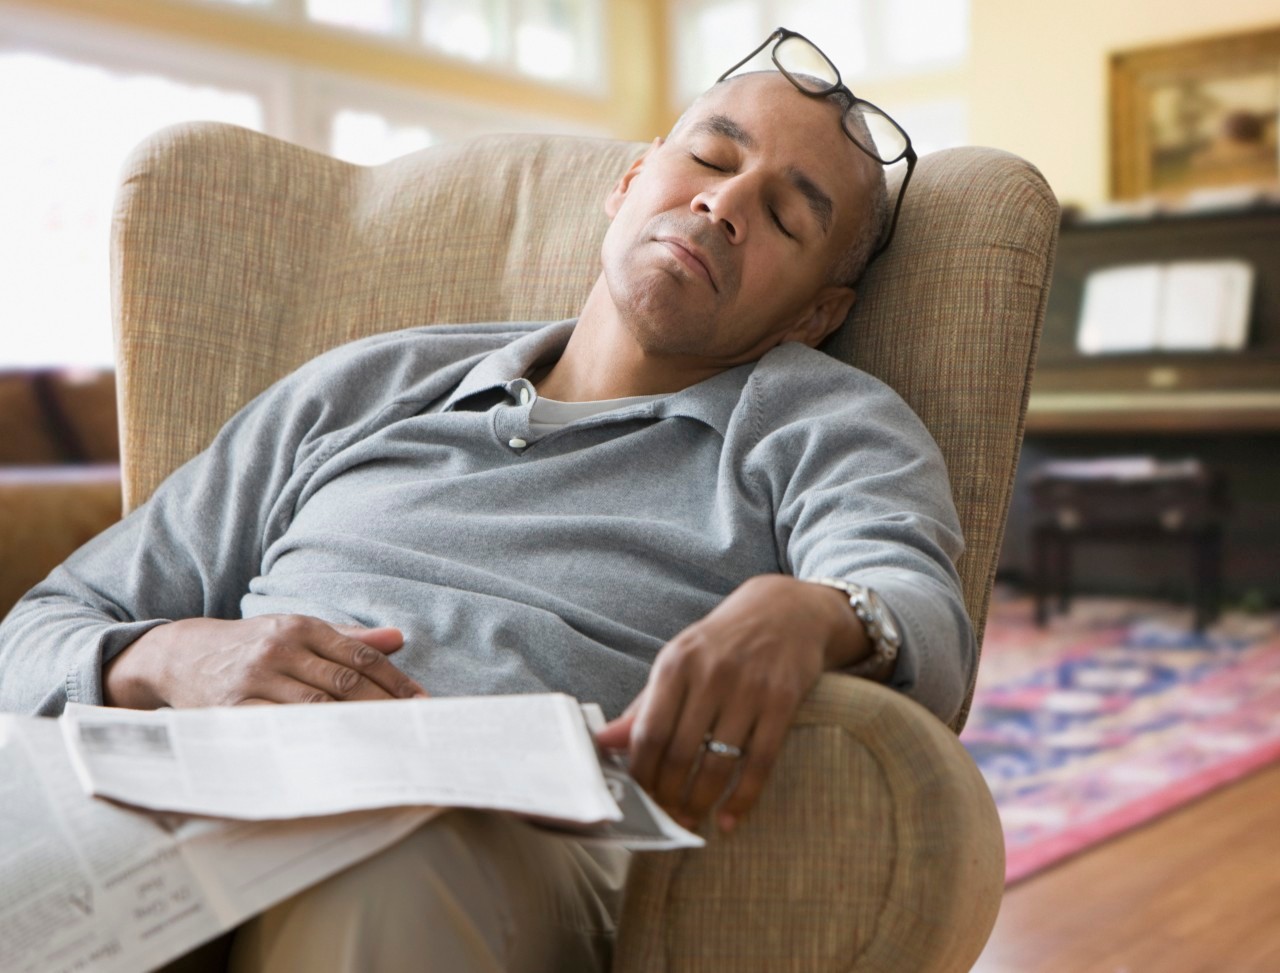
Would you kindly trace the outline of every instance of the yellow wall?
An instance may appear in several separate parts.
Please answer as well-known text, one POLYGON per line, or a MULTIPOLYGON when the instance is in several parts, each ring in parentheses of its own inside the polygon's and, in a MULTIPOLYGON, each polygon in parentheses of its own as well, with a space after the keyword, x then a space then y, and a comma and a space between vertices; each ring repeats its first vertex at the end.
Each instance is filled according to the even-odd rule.
POLYGON ((1005 148, 1024 156, 1040 167, 1062 201, 1090 204, 1108 199, 1108 58, 1115 51, 1280 24, 1280 7, 1275 0, 1078 0, 1050 3, 1033 0, 971 0, 972 42, 969 82, 971 142, 1005 148))

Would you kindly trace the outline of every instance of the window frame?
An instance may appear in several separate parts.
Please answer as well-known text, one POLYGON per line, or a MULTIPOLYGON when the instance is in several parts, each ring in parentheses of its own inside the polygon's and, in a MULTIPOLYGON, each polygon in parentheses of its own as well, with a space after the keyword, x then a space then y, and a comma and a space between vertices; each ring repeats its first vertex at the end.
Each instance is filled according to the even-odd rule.
POLYGON ((608 0, 580 0, 585 5, 579 37, 583 68, 580 73, 561 78, 532 74, 519 69, 515 37, 520 21, 519 15, 528 0, 496 0, 506 9, 496 28, 498 37, 493 58, 475 60, 450 53, 423 37, 422 26, 426 0, 396 0, 401 12, 396 31, 389 33, 363 30, 312 18, 307 12, 306 0, 265 0, 259 3, 243 4, 228 0, 181 0, 187 4, 214 10, 233 10, 245 16, 265 18, 301 30, 377 44, 406 54, 439 60, 464 69, 479 70, 510 81, 544 85, 578 95, 607 99, 612 97, 612 80, 601 52, 606 49, 611 26, 608 0))
MULTIPOLYGON (((589 122, 568 121, 559 116, 529 114, 523 105, 504 111, 500 104, 478 104, 417 88, 291 62, 284 59, 176 37, 161 30, 96 22, 86 31, 85 21, 64 12, 16 10, 0 5, 0 51, 33 53, 67 63, 96 67, 126 78, 153 75, 181 84, 243 92, 259 100, 263 133, 331 155, 332 118, 343 108, 377 113, 393 124, 421 124, 442 142, 497 130, 609 136, 608 132, 589 122)), ((0 352, 0 368, 37 367, 39 356, 54 351, 47 365, 109 366, 95 354, 75 362, 69 354, 58 360, 56 348, 86 347, 80 336, 109 325, 109 306, 96 307, 96 297, 86 303, 94 322, 60 326, 57 317, 46 320, 58 333, 33 355, 0 352)), ((68 258, 66 277, 72 285, 92 273, 94 291, 105 285, 107 242, 103 231, 101 255, 88 264, 68 258)), ((110 227, 110 203, 95 210, 93 235, 110 227)))
MULTIPOLYGON (((954 58, 941 58, 906 67, 887 61, 879 53, 883 46, 875 41, 887 34, 887 7, 896 0, 861 0, 868 34, 874 39, 867 46, 868 59, 866 68, 856 73, 849 72, 844 65, 838 63, 844 82, 857 92, 861 84, 878 85, 908 79, 946 75, 961 69, 967 64, 971 49, 971 37, 967 35, 964 53, 954 58)), ((725 0, 667 0, 667 35, 669 39, 668 57, 676 69, 670 74, 667 96, 672 105, 686 105, 716 78, 688 79, 680 39, 689 20, 699 9, 713 6, 725 0)), ((754 6, 760 42, 777 26, 789 26, 786 0, 746 0, 754 6)), ((969 8, 973 0, 960 0, 969 8)), ((723 67, 734 63, 731 55, 723 67)), ((820 44, 817 34, 809 34, 820 44)))

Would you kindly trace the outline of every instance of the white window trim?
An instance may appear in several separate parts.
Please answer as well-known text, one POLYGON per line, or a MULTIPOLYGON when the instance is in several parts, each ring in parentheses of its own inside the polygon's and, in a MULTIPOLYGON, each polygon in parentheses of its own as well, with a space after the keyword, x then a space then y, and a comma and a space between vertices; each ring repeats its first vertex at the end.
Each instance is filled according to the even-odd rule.
MULTIPOLYGON (((587 12, 583 38, 585 59, 581 76, 557 79, 531 75, 518 69, 516 58, 512 23, 504 24, 495 57, 484 60, 474 60, 451 54, 421 38, 423 0, 401 0, 402 17, 408 20, 403 33, 387 34, 350 28, 313 19, 306 13, 306 0, 272 0, 259 4, 235 4, 220 0, 182 0, 189 4, 272 20, 299 30, 351 39, 388 48, 397 52, 444 63, 462 70, 480 71, 506 81, 536 84, 605 100, 610 96, 612 80, 605 68, 605 61, 601 53, 606 44, 611 24, 607 0, 593 0, 587 12)), ((509 0, 515 9, 521 0, 509 0)))
POLYGON ((329 120, 334 111, 343 108, 375 112, 397 124, 422 126, 448 141, 470 137, 478 131, 492 131, 561 134, 607 137, 609 133, 596 127, 567 121, 558 117, 504 112, 500 109, 422 94, 418 91, 328 72, 306 70, 297 72, 295 99, 299 128, 298 142, 325 153, 330 154, 329 120))

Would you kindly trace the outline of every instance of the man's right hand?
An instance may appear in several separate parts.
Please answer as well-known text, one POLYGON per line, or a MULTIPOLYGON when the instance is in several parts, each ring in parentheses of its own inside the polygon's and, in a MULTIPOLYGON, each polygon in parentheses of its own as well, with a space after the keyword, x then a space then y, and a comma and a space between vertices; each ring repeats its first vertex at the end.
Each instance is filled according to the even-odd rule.
POLYGON ((399 671, 386 657, 403 647, 403 634, 397 629, 333 625, 312 617, 297 615, 271 615, 242 620, 192 619, 170 622, 150 630, 107 664, 104 674, 104 695, 107 705, 144 709, 261 703, 296 703, 404 698, 427 695, 420 685, 399 671))

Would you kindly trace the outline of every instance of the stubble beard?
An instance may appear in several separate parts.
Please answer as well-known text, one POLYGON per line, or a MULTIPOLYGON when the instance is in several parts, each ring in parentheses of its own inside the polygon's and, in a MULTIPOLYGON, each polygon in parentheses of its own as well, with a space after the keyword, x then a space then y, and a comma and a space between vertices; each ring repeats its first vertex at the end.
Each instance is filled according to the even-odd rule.
POLYGON ((727 294, 736 293, 737 282, 729 260, 717 257, 724 245, 713 237, 707 227, 666 214, 650 221, 637 241, 631 244, 618 260, 605 260, 604 267, 605 278, 620 319, 646 354, 673 356, 704 356, 712 352, 717 336, 716 318, 727 294), (669 235, 689 240, 707 254, 717 278, 716 287, 655 264, 655 251, 666 248, 657 238, 669 235))

